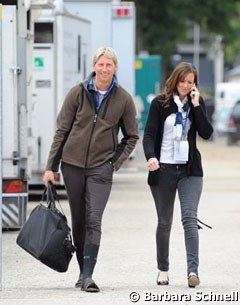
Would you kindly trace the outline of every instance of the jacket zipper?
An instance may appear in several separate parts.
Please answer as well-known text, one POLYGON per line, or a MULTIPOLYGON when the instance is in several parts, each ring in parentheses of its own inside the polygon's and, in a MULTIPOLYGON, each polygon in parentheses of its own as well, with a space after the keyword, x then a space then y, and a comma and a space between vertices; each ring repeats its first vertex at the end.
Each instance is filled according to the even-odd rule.
MULTIPOLYGON (((87 167, 89 154, 91 141, 92 139, 93 132, 97 121, 98 114, 98 110, 95 109, 96 112, 95 113, 92 127, 89 140, 88 145, 86 156, 85 167, 86 169, 87 167)), ((104 118, 106 114, 107 109, 107 105, 109 101, 110 96, 109 95, 105 101, 104 110, 103 109, 103 114, 102 118, 104 119, 104 118)), ((90 99, 91 101, 91 96, 87 94, 90 99)), ((104 103, 104 100, 103 101, 104 103)), ((100 107, 101 109, 101 106, 100 107)))
POLYGON ((94 129, 96 125, 98 115, 97 111, 94 116, 93 124, 92 127, 89 139, 87 151, 86 155, 85 168, 87 168, 88 159, 89 155, 90 146, 91 142, 94 129))

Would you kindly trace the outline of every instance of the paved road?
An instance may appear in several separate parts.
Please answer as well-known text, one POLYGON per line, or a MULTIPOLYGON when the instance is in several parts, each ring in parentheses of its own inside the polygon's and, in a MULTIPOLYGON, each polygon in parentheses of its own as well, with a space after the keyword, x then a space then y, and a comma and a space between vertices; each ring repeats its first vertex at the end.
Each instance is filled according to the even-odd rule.
MULTIPOLYGON (((133 292, 132 297, 141 299, 135 304, 237 304, 236 299, 240 300, 240 265, 239 261, 240 245, 239 241, 240 225, 240 146, 226 147, 223 140, 208 143, 200 142, 204 163, 205 172, 204 189, 199 212, 199 218, 213 226, 213 230, 205 229, 200 231, 200 271, 201 285, 196 289, 187 288, 185 254, 178 198, 176 204, 171 242, 171 256, 170 285, 166 287, 160 287, 155 284, 157 272, 155 260, 155 235, 156 217, 153 202, 146 181, 147 175, 141 147, 136 150, 136 164, 138 168, 138 172, 120 172, 115 174, 115 180, 112 193, 104 215, 102 244, 95 273, 95 279, 101 288, 101 292, 97 294, 88 294, 73 287, 78 275, 78 268, 74 257, 67 273, 60 274, 45 267, 22 250, 15 243, 18 231, 3 232, 3 286, 0 295, 0 304, 13 305, 47 305, 68 305, 82 304, 97 305, 132 304, 129 295, 133 292), (217 297, 225 300, 221 301, 214 301, 217 297)), ((29 211, 35 206, 37 202, 29 202, 29 211)), ((63 206, 68 213, 67 202, 63 202, 63 206)))

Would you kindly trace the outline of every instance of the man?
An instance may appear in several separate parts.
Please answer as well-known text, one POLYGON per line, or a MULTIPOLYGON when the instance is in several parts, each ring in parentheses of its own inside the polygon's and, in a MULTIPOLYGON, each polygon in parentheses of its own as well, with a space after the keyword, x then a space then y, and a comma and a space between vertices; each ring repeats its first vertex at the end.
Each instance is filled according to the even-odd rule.
POLYGON ((43 178, 45 184, 50 181, 54 183, 54 172, 58 171, 60 162, 65 185, 69 199, 72 221, 72 227, 74 243, 76 247, 76 254, 80 269, 80 274, 76 286, 87 292, 98 292, 99 288, 92 278, 92 276, 98 253, 101 235, 101 222, 103 213, 111 191, 113 170, 118 170, 122 164, 128 157, 134 148, 138 139, 138 132, 135 106, 131 96, 118 84, 115 74, 117 67, 117 57, 114 49, 107 47, 97 49, 93 58, 93 71, 87 80, 72 88, 67 95, 57 120, 57 127, 43 178), (118 135, 120 127, 123 135, 122 141, 118 144, 118 135))

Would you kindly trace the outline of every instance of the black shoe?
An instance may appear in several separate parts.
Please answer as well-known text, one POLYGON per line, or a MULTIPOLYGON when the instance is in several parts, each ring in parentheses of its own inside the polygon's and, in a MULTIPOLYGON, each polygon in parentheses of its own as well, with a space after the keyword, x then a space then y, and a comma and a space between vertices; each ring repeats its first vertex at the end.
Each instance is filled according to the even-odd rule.
POLYGON ((75 285, 75 288, 81 288, 83 283, 83 275, 80 273, 78 280, 75 285))
POLYGON ((166 279, 168 280, 159 280, 160 273, 161 271, 158 273, 157 280, 156 281, 157 285, 169 285, 169 278, 166 279))
POLYGON ((85 291, 86 292, 99 292, 100 290, 98 286, 96 284, 92 278, 88 277, 88 278, 83 279, 81 290, 85 291))
POLYGON ((200 281, 198 276, 194 273, 190 273, 188 277, 188 287, 193 288, 194 288, 200 284, 200 281))

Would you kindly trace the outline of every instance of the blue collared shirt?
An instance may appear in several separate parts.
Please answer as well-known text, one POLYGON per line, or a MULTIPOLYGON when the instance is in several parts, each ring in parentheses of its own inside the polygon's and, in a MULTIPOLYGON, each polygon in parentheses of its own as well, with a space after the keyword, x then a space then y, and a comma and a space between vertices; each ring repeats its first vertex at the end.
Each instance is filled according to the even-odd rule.
POLYGON ((97 110, 99 109, 104 99, 108 96, 111 91, 113 87, 117 85, 116 81, 114 77, 113 78, 112 82, 110 86, 106 92, 105 94, 101 94, 96 88, 93 81, 94 78, 92 77, 89 81, 87 85, 87 88, 89 92, 93 92, 94 96, 94 102, 97 110))

